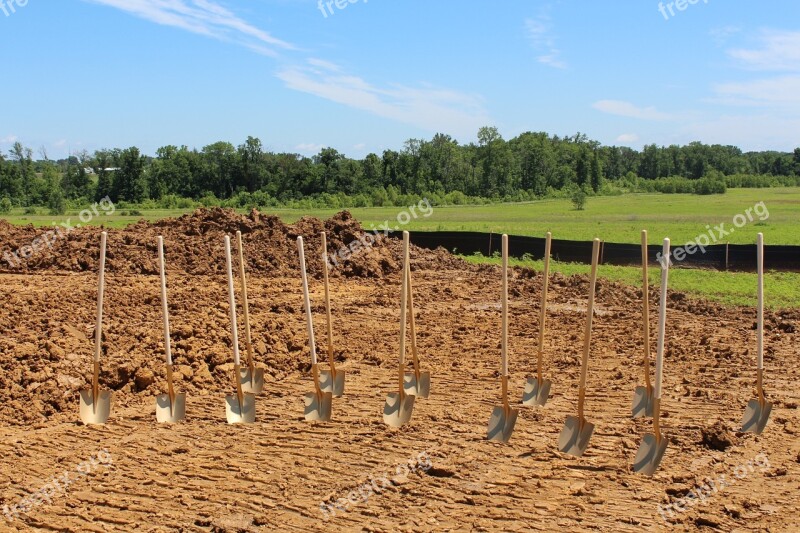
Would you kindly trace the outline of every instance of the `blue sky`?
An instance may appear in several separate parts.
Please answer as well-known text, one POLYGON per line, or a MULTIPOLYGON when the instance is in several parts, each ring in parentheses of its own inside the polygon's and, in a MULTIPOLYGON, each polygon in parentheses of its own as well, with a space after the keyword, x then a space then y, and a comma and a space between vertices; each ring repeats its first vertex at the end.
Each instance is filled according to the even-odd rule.
POLYGON ((659 2, 655 0, 503 0, 494 2, 442 0, 340 0, 329 7, 314 0, 29 0, 0 0, 0 48, 4 57, 0 96, 0 150, 6 151, 16 139, 35 149, 45 147, 51 158, 82 150, 136 145, 149 154, 167 143, 199 148, 219 140, 242 143, 248 134, 259 137, 267 149, 312 155, 328 145, 354 157, 401 147, 406 138, 429 138, 436 132, 449 133, 463 143, 474 141, 479 126, 495 124, 506 139, 528 130, 570 135, 581 132, 608 145, 684 144, 693 141, 738 145, 746 150, 790 150, 800 145, 800 1, 786 0, 763 2, 708 0, 659 2))

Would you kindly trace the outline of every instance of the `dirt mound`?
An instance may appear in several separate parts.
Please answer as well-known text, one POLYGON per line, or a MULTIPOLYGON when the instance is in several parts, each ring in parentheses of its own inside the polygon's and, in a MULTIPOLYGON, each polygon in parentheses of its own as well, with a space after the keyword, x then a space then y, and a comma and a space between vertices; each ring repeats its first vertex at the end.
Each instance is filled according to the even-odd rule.
MULTIPOLYGON (((246 216, 229 209, 201 209, 175 219, 166 219, 153 223, 141 221, 122 230, 109 230, 107 261, 108 272, 152 275, 157 273, 156 236, 164 235, 168 269, 196 275, 218 275, 224 273, 225 265, 223 236, 242 231, 248 271, 275 276, 287 275, 299 268, 295 241, 298 235, 304 235, 309 272, 316 276, 321 274, 322 264, 319 233, 324 230, 328 233, 328 254, 333 276, 383 277, 398 270, 399 247, 395 240, 383 235, 365 232, 360 223, 346 210, 325 221, 306 216, 293 225, 286 225, 276 216, 262 214, 254 209, 246 216)), ((42 228, 14 226, 0 220, 0 272, 62 271, 80 272, 97 269, 100 227, 42 228)), ((443 250, 431 251, 414 248, 412 255, 420 268, 464 268, 464 263, 443 250)))

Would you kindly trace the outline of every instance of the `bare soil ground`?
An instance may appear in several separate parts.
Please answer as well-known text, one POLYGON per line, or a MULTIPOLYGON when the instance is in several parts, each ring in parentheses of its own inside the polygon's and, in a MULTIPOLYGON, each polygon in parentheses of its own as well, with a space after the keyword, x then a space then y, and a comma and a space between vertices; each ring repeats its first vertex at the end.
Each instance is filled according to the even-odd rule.
MULTIPOLYGON (((304 422, 302 396, 313 389, 293 235, 304 233, 315 247, 314 233, 326 227, 336 248, 353 240, 361 228, 345 215, 324 223, 308 219, 288 227, 275 220, 208 212, 150 226, 144 224, 110 234, 102 385, 114 390, 112 417, 105 427, 84 427, 78 423, 78 391, 89 382, 95 307, 97 229, 78 230, 21 267, 0 274, 0 505, 8 516, 0 518, 0 531, 521 531, 623 531, 644 530, 797 531, 800 526, 800 466, 797 310, 767 314, 766 341, 767 391, 776 406, 763 436, 736 433, 746 402, 754 396, 755 310, 726 308, 670 293, 664 403, 670 445, 659 472, 651 479, 632 473, 631 464, 642 435, 651 430, 649 422, 629 419, 632 389, 643 381, 640 294, 635 288, 599 281, 586 416, 597 425, 588 453, 578 460, 558 453, 555 442, 567 415, 575 413, 588 280, 553 276, 545 349, 547 372, 555 383, 546 408, 523 408, 508 446, 485 441, 488 416, 499 400, 499 268, 468 266, 442 252, 413 251, 418 337, 424 367, 433 373, 432 397, 417 400, 411 425, 398 430, 385 427, 381 415, 384 399, 396 384, 399 319, 398 243, 383 242, 346 263, 332 278, 335 354, 348 376, 345 397, 334 400, 334 421, 322 425, 304 422), (251 315, 258 363, 267 369, 267 388, 257 400, 257 423, 249 427, 225 424, 224 395, 231 392, 231 351, 221 235, 243 228, 250 272, 251 315), (160 307, 154 248, 157 233, 167 236, 168 281, 178 388, 188 393, 187 422, 169 427, 155 424, 154 396, 165 390, 160 307), (717 484, 700 503, 685 499, 710 480, 717 484), (660 508, 677 499, 684 509, 660 508)), ((528 270, 515 270, 511 282, 511 393, 517 402, 534 363, 541 275, 528 270)), ((326 343, 318 260, 310 265, 318 345, 326 343)), ((36 235, 31 229, 0 228, 0 245, 14 249, 36 235)), ((659 298, 654 289, 650 296, 654 310, 659 298)))

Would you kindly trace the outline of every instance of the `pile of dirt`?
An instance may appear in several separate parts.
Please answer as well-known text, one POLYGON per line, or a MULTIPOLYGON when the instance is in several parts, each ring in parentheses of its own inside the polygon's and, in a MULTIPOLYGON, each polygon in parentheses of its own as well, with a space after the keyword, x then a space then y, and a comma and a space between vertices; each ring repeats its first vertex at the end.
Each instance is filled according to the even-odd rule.
MULTIPOLYGON (((122 230, 109 230, 107 261, 107 270, 111 272, 152 275, 157 273, 156 236, 164 236, 168 269, 196 275, 216 275, 224 273, 225 263, 223 236, 242 231, 248 271, 275 276, 287 275, 299 269, 296 239, 301 234, 305 239, 308 268, 311 275, 320 276, 322 267, 320 231, 328 233, 328 255, 334 277, 339 275, 379 278, 398 271, 399 246, 395 239, 365 231, 349 212, 343 211, 326 221, 306 216, 293 225, 284 224, 277 216, 265 215, 253 210, 247 215, 241 215, 230 209, 200 209, 176 219, 166 219, 153 223, 141 221, 122 230)), ((15 226, 0 220, 0 272, 68 271, 79 272, 97 269, 101 227, 83 227, 79 224, 69 230, 53 227, 15 226)), ((415 248, 412 253, 418 268, 464 268, 465 264, 443 250, 432 251, 415 248)))

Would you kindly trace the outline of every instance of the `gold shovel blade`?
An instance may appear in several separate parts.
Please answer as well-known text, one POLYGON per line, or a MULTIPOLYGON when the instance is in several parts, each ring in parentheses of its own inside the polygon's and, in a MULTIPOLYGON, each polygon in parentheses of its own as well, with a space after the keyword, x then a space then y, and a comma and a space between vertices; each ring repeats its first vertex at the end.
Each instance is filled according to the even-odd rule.
POLYGON ((93 390, 89 388, 80 391, 80 417, 82 422, 86 425, 101 425, 106 423, 110 415, 111 401, 112 394, 109 390, 100 390, 97 398, 94 397, 93 390))
POLYGON ((264 379, 264 368, 256 368, 251 372, 249 368, 245 367, 240 369, 240 374, 239 378, 243 393, 259 394, 263 391, 265 382, 264 379))
POLYGON ((518 415, 518 409, 507 409, 502 406, 496 406, 493 410, 488 423, 488 433, 487 437, 489 441, 508 443, 513 432, 518 415))
POLYGON ((384 408, 383 417, 386 424, 392 427, 400 427, 406 424, 410 421, 413 411, 415 396, 403 394, 402 396, 398 393, 390 393, 387 397, 384 408))
POLYGON ((340 369, 336 370, 335 379, 332 378, 333 375, 329 369, 327 370, 320 370, 320 387, 323 392, 331 393, 333 397, 340 397, 343 395, 345 386, 345 372, 340 369))
POLYGON ((657 470, 665 454, 668 444, 668 439, 663 436, 658 440, 654 434, 646 434, 643 439, 634 461, 634 471, 651 477, 657 470))
POLYGON ((305 406, 304 411, 306 421, 330 421, 332 414, 332 394, 328 392, 324 392, 320 394, 315 393, 307 393, 304 398, 304 402, 305 406))
POLYGON ((427 370, 420 373, 419 381, 417 380, 416 373, 412 372, 404 374, 404 391, 407 395, 416 396, 424 399, 429 397, 431 382, 431 374, 427 370))
POLYGON ((583 455, 588 447, 590 439, 593 433, 594 425, 584 419, 582 422, 578 416, 569 416, 559 437, 558 446, 560 452, 579 457, 583 455))
POLYGON ((528 406, 544 406, 549 398, 551 385, 551 380, 542 379, 541 382, 536 378, 529 378, 526 383, 523 394, 522 404, 528 406))
POLYGON ((765 402, 761 404, 758 399, 751 399, 748 403, 746 407, 742 422, 742 432, 749 432, 757 434, 761 434, 764 430, 771 414, 772 406, 772 402, 765 402))
POLYGON ((649 389, 644 386, 636 386, 632 403, 632 419, 647 417, 652 418, 654 413, 654 405, 653 388, 649 389))
POLYGON ((169 423, 171 424, 180 422, 185 419, 186 407, 186 393, 175 394, 174 402, 171 402, 169 394, 164 394, 156 396, 156 417, 158 423, 169 423))
POLYGON ((226 396, 226 419, 229 424, 249 424, 255 422, 255 395, 248 393, 244 393, 241 405, 236 394, 226 396))

